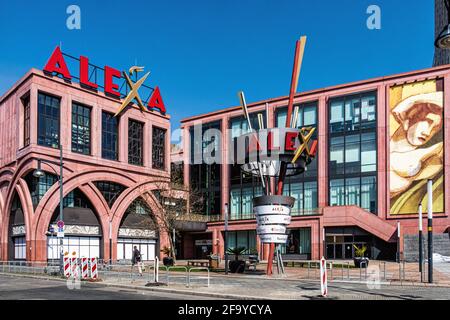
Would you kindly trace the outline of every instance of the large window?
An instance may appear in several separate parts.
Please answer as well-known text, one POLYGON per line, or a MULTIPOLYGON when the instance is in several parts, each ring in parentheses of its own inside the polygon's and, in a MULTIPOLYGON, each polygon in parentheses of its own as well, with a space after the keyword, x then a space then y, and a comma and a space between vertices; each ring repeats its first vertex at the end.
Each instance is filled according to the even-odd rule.
POLYGON ((257 178, 258 177, 251 177, 254 183, 247 185, 241 185, 243 187, 235 186, 230 189, 230 208, 229 212, 231 220, 254 219, 253 206, 252 201, 254 197, 260 196, 263 194, 261 185, 257 178))
POLYGON ((22 98, 23 111, 24 119, 24 132, 23 130, 24 136, 24 147, 29 145, 30 143, 30 96, 28 93, 26 96, 22 98))
POLYGON ((102 157, 106 159, 114 160, 118 160, 118 118, 112 114, 107 112, 102 112, 102 157))
POLYGON ((143 130, 144 124, 140 122, 130 119, 128 125, 128 163, 136 165, 143 165, 143 130))
POLYGON ((38 93, 38 144, 54 148, 59 148, 60 139, 60 100, 59 98, 42 93, 38 93))
MULTIPOLYGON (((317 160, 313 160, 305 172, 299 175, 291 177, 287 177, 283 192, 285 195, 293 197, 296 199, 294 206, 292 210, 292 215, 308 215, 317 214, 318 203, 317 166, 317 160)), ((311 126, 317 128, 312 137, 313 141, 317 139, 317 134, 318 130, 317 125, 317 102, 310 102, 298 105, 298 114, 296 124, 297 128, 307 127, 311 126)), ((287 114, 287 107, 277 108, 275 115, 275 127, 285 127, 285 125, 287 114)))
POLYGON ((244 254, 254 254, 256 251, 256 230, 249 230, 247 231, 235 231, 227 232, 227 248, 243 247, 245 250, 244 254))
POLYGON ((296 179, 292 183, 288 177, 283 191, 284 195, 293 197, 295 200, 294 206, 291 211, 292 216, 301 215, 308 215, 317 214, 318 203, 317 186, 317 181, 299 181, 296 179))
POLYGON ((26 260, 26 238, 24 237, 15 237, 13 238, 14 248, 14 259, 17 260, 26 260))
POLYGON ((209 132, 219 132, 221 125, 220 121, 203 124, 201 130, 201 136, 197 137, 194 133, 194 127, 190 128, 190 143, 191 150, 190 154, 191 160, 190 171, 191 191, 192 189, 191 200, 191 204, 196 212, 195 213, 216 217, 221 214, 221 165, 215 162, 211 163, 205 163, 203 155, 211 156, 214 160, 221 155, 221 148, 218 137, 213 134, 205 134, 211 129, 209 132))
POLYGON ((155 169, 165 170, 165 148, 166 130, 161 128, 156 127, 152 127, 152 167, 155 169))
MULTIPOLYGON (((257 196, 261 196, 263 192, 260 178, 243 172, 240 164, 229 164, 230 174, 230 186, 229 209, 229 217, 231 220, 254 219, 252 199, 257 196)), ((237 138, 242 135, 249 132, 248 122, 243 116, 230 119, 231 139, 233 139, 234 156, 234 160, 236 160, 238 149, 237 138)), ((264 110, 259 112, 252 112, 249 116, 252 127, 255 130, 259 129, 258 113, 262 115, 263 124, 266 128, 266 114, 264 110)))
POLYGON ((308 228, 290 229, 287 230, 288 238, 287 243, 281 246, 281 252, 284 254, 300 255, 304 256, 300 258, 308 260, 311 258, 311 228, 307 227, 308 228))
MULTIPOLYGON (((101 237, 75 236, 68 236, 66 235, 63 240, 63 252, 76 252, 77 257, 98 258, 100 257, 100 249, 101 237)), ((60 239, 53 236, 48 238, 47 255, 47 259, 51 260, 55 260, 60 258, 60 239)))
POLYGON ((351 96, 332 99, 329 106, 329 174, 330 196, 329 201, 331 206, 355 205, 376 214, 376 175, 377 163, 376 140, 376 93, 373 92, 351 96))
POLYGON ((111 209, 115 201, 126 188, 125 186, 115 183, 108 181, 96 181, 94 183, 101 193, 111 209))
POLYGON ((75 152, 88 155, 90 154, 91 128, 91 108, 81 105, 77 103, 73 103, 72 106, 72 151, 75 152))
POLYGON ((58 176, 46 172, 45 175, 39 178, 33 176, 32 172, 25 177, 28 187, 30 191, 31 198, 34 208, 36 208, 42 198, 45 194, 58 180, 58 176))
POLYGON ((132 260, 133 249, 135 245, 140 252, 143 261, 154 260, 156 244, 156 240, 150 239, 125 238, 124 238, 118 238, 117 243, 117 260, 132 260))

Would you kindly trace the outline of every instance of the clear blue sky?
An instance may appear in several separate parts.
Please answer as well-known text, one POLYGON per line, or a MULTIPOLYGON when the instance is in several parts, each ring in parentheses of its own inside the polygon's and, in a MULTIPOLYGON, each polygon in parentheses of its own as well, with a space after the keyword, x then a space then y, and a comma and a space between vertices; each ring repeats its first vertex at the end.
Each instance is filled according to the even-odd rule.
POLYGON ((234 0, 110 1, 24 1, 0 0, 0 96, 31 67, 42 68, 55 46, 62 42, 62 50, 75 56, 87 55, 92 63, 126 69, 136 61, 152 72, 148 84, 159 86, 172 120, 172 127, 178 127, 181 118, 239 104, 236 91, 245 90, 248 102, 288 94, 295 41, 302 35, 307 35, 308 39, 299 86, 299 91, 429 67, 432 63, 434 34, 434 1, 413 0, 327 0, 323 1, 299 0, 294 1, 234 0), (382 30, 369 30, 366 26, 366 8, 374 3, 381 7, 382 30), (81 7, 81 30, 66 29, 66 7, 75 3, 81 7))

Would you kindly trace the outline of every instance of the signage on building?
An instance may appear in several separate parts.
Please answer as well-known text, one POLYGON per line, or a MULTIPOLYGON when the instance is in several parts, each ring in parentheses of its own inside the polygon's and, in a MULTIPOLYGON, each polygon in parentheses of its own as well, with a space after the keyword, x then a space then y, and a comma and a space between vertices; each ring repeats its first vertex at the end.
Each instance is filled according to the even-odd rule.
POLYGON ((236 150, 235 161, 244 171, 255 175, 272 176, 278 176, 280 171, 280 166, 281 162, 287 163, 287 169, 286 176, 296 175, 303 172, 305 167, 310 163, 316 152, 317 148, 317 140, 313 141, 310 146, 310 141, 315 131, 315 128, 270 128, 244 134, 234 139, 234 146, 233 150, 236 150))
MULTIPOLYGON (((48 75, 60 75, 66 81, 71 82, 73 78, 77 78, 81 87, 97 91, 100 85, 91 79, 93 73, 95 72, 95 78, 97 78, 97 70, 103 71, 103 91, 107 96, 122 100, 121 105, 116 113, 118 114, 131 103, 135 101, 141 110, 146 109, 150 111, 157 109, 164 115, 166 110, 159 88, 155 87, 145 104, 139 94, 138 89, 145 86, 143 84, 149 74, 149 72, 135 82, 132 81, 130 76, 139 72, 143 71, 143 67, 134 66, 129 69, 127 74, 126 70, 122 72, 109 66, 105 66, 103 69, 90 64, 88 58, 84 56, 79 56, 79 76, 75 77, 69 69, 63 54, 59 46, 55 48, 43 70, 48 75), (119 86, 118 81, 123 81, 124 78, 126 82, 119 86), (121 94, 121 89, 126 91, 121 94), (93 71, 90 71, 90 66, 93 71)), ((78 59, 71 57, 73 59, 78 59)))
POLYGON ((212 246, 212 240, 208 240, 204 239, 206 240, 195 240, 195 245, 198 246, 212 246))

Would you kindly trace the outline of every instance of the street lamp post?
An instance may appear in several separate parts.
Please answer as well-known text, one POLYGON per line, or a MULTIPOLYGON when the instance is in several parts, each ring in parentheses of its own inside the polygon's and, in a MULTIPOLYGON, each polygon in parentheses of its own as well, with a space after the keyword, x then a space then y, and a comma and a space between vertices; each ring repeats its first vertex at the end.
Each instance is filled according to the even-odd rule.
POLYGON ((109 223, 109 257, 110 265, 112 265, 112 220, 110 220, 109 223))
POLYGON ((433 183, 431 179, 429 179, 427 184, 428 204, 427 208, 428 222, 428 281, 429 283, 433 283, 433 235, 432 224, 433 212, 432 203, 433 205, 432 187, 433 183))
MULTIPOLYGON (((59 211, 59 220, 64 222, 63 209, 63 153, 62 146, 63 145, 59 144, 60 154, 60 159, 59 164, 60 168, 59 179, 60 198, 59 211)), ((64 275, 63 259, 64 255, 63 249, 63 242, 64 236, 59 237, 60 256, 59 263, 60 275, 64 275)), ((39 179, 45 175, 45 172, 41 168, 42 161, 51 164, 55 162, 39 159, 38 160, 38 165, 37 169, 33 172, 33 176, 39 179)), ((57 176, 58 175, 57 171, 50 166, 57 176)))
POLYGON ((437 48, 444 49, 450 49, 450 0, 443 0, 446 8, 447 10, 447 17, 448 15, 447 24, 438 36, 435 41, 435 45, 437 48))
POLYGON ((227 240, 228 222, 228 203, 225 203, 224 207, 225 207, 224 211, 225 215, 224 220, 224 245, 225 267, 225 274, 228 274, 228 261, 227 244, 227 240))

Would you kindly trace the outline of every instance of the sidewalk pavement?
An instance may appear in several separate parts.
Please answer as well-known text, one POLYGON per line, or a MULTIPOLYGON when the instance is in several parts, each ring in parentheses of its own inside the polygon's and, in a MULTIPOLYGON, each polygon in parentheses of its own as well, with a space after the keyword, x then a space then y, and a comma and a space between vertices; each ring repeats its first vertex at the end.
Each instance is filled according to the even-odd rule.
MULTIPOLYGON (((259 265, 256 271, 251 271, 244 274, 230 274, 226 275, 222 272, 210 272, 210 287, 207 286, 207 272, 190 272, 190 286, 187 287, 187 273, 178 271, 160 271, 158 284, 154 283, 152 268, 147 268, 143 277, 139 277, 135 268, 131 273, 129 268, 112 271, 99 270, 99 275, 102 281, 98 283, 85 285, 104 285, 109 286, 195 295, 213 298, 238 299, 294 299, 299 300, 323 299, 320 295, 319 269, 310 269, 308 274, 307 268, 293 267, 286 267, 286 276, 275 275, 268 277, 265 273, 265 265, 259 265)), ((434 284, 421 283, 417 264, 404 264, 404 270, 399 268, 399 264, 372 261, 366 277, 365 270, 345 267, 328 270, 328 299, 363 299, 367 300, 376 299, 450 299, 450 263, 435 263, 434 284), (398 277, 400 272, 404 274, 405 280, 400 281, 398 277), (370 270, 379 271, 374 273, 370 270)), ((49 278, 48 276, 17 275, 26 277, 49 278)), ((62 281, 67 281, 58 277, 62 281)))
MULTIPOLYGON (((328 264, 328 281, 359 281, 365 283, 367 278, 373 279, 374 277, 382 279, 380 281, 387 284, 396 284, 400 283, 406 285, 411 284, 424 286, 429 285, 426 281, 428 276, 427 266, 425 266, 422 275, 420 272, 418 263, 400 263, 395 262, 370 260, 368 270, 364 269, 354 268, 353 261, 347 260, 339 260, 331 261, 331 260, 326 263, 332 263, 333 267, 328 264)), ((320 272, 319 265, 312 262, 308 271, 308 262, 301 262, 306 267, 285 267, 286 274, 284 278, 297 280, 302 279, 306 279, 310 280, 319 279, 320 272)), ((435 259, 433 271, 433 282, 438 285, 450 286, 450 261, 439 260, 435 259)), ((235 276, 242 277, 276 278, 276 265, 274 265, 274 275, 271 277, 266 276, 266 263, 260 263, 255 270, 248 271, 244 274, 237 275, 235 276)), ((187 261, 179 260, 176 265, 186 265, 187 261)), ((224 261, 220 265, 220 270, 224 270, 224 261)), ((211 275, 217 274, 213 271, 211 275)), ((296 266, 300 263, 296 261, 296 266)), ((292 263, 287 264, 292 266, 292 263)))

